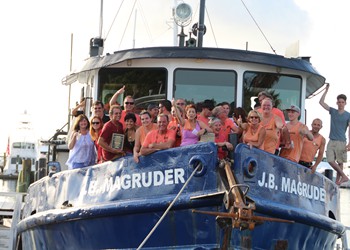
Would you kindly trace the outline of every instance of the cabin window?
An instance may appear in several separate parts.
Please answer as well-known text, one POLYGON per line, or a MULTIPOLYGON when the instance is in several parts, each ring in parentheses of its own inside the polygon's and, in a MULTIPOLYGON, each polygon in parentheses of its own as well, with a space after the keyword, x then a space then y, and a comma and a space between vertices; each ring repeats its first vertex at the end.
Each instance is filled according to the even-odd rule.
POLYGON ((33 143, 17 142, 14 142, 12 147, 16 149, 35 149, 35 144, 33 143))
POLYGON ((144 109, 151 103, 157 103, 165 98, 168 71, 164 68, 106 68, 99 71, 99 83, 98 100, 101 100, 105 105, 107 111, 109 108, 109 102, 114 93, 124 85, 126 86, 125 94, 119 97, 118 102, 123 106, 123 100, 126 95, 131 95, 135 100, 136 111, 139 112, 144 109))
POLYGON ((204 101, 206 99, 210 99, 214 100, 216 104, 223 102, 230 102, 233 106, 235 102, 236 92, 236 87, 237 77, 236 72, 232 71, 218 70, 187 69, 186 69, 176 69, 174 76, 174 98, 181 98, 185 99, 189 103, 196 103, 204 101))
MULTIPOLYGON (((268 91, 274 98, 275 107, 284 110, 291 105, 296 105, 300 107, 301 101, 302 81, 301 77, 297 76, 276 74, 271 73, 255 72, 245 72, 243 78, 244 83, 243 84, 243 106, 246 111, 253 109, 255 103, 254 100, 257 96, 260 91, 268 91)), ((285 119, 288 120, 288 117, 285 112, 285 119)))
MULTIPOLYGON (((22 165, 23 162, 21 157, 11 157, 11 164, 17 164, 22 165)), ((34 165, 36 160, 37 159, 31 158, 30 157, 31 163, 31 165, 34 165)))

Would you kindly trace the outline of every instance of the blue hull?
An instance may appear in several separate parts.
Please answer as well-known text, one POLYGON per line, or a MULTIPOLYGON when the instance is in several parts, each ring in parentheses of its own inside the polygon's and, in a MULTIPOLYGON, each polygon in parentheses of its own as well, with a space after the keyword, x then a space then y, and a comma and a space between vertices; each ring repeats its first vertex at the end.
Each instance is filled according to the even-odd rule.
POLYGON ((194 175, 170 211, 145 243, 144 248, 159 249, 219 249, 226 245, 229 249, 294 249, 332 249, 337 238, 344 234, 345 228, 339 221, 339 191, 335 184, 319 174, 311 174, 308 169, 257 149, 250 150, 246 145, 237 145, 234 155, 235 160, 232 168, 237 182, 249 186, 248 197, 253 200, 256 208, 254 215, 294 221, 294 223, 267 221, 255 224, 254 230, 233 228, 229 220, 211 215, 199 213, 193 213, 193 209, 202 211, 219 212, 227 212, 224 199, 228 184, 223 167, 219 167, 215 145, 210 142, 158 152, 147 157, 141 157, 140 164, 135 164, 130 157, 84 169, 61 172, 50 178, 46 177, 30 186, 23 213, 23 218, 17 227, 24 249, 124 249, 137 248, 155 225, 188 179, 198 162, 202 163, 203 168, 194 175))

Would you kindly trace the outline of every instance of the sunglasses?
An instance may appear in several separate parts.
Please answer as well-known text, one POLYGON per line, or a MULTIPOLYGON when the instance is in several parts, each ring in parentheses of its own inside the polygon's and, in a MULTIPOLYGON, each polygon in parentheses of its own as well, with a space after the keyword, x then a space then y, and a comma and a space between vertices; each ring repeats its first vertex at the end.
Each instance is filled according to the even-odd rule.
POLYGON ((92 122, 93 125, 100 124, 100 122, 92 122))
POLYGON ((135 103, 133 102, 125 102, 126 105, 130 104, 128 105, 133 105, 135 103))
POLYGON ((181 106, 186 104, 184 103, 176 103, 176 105, 181 105, 181 106))
POLYGON ((259 119, 259 117, 257 116, 250 116, 251 119, 259 119))

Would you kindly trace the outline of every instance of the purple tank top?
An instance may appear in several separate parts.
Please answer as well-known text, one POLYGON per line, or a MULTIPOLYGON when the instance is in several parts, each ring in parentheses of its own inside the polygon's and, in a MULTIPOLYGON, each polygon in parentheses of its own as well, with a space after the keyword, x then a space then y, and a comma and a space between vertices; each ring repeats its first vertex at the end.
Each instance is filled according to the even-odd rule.
POLYGON ((198 122, 196 122, 196 126, 194 130, 188 130, 182 129, 182 140, 180 146, 184 146, 188 145, 195 144, 199 141, 199 137, 197 135, 198 131, 201 129, 198 122))

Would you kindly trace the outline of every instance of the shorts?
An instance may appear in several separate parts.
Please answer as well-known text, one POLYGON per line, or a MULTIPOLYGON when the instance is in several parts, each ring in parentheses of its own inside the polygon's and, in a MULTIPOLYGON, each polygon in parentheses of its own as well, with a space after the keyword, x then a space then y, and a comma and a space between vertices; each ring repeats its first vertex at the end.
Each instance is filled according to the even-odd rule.
POLYGON ((327 145, 326 153, 327 161, 329 162, 333 162, 342 163, 347 162, 347 156, 346 143, 345 141, 341 141, 329 140, 328 144, 327 145))

